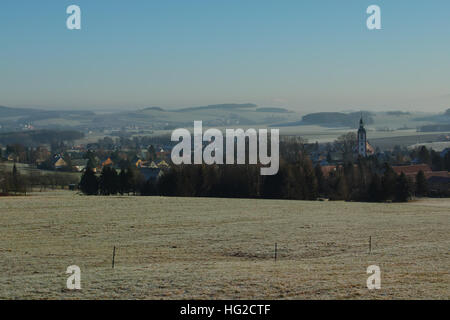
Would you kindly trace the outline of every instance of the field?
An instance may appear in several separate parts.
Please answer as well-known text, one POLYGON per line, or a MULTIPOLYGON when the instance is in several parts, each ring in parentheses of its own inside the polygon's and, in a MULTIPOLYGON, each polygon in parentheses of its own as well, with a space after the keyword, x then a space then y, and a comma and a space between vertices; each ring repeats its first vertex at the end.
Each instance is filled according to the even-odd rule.
MULTIPOLYGON (((57 175, 64 176, 72 180, 77 181, 81 178, 82 174, 81 172, 73 172, 55 171, 38 169, 30 165, 22 163, 16 163, 16 167, 20 174, 29 175, 29 174, 36 175, 49 175, 47 176, 57 175)), ((14 163, 9 161, 7 162, 0 162, 0 172, 12 172, 14 163)))
POLYGON ((425 200, 403 204, 377 204, 338 202, 273 201, 237 199, 210 199, 147 197, 86 197, 67 191, 57 191, 50 193, 36 193, 31 196, 0 198, 0 299, 268 299, 423 299, 427 298, 450 299, 450 199, 425 200), (81 269, 81 291, 66 290, 66 267, 77 264, 81 269), (366 268, 374 264, 381 267, 381 289, 368 291, 366 268), (113 246, 116 246, 115 269, 111 265, 113 246), (277 261, 273 260, 275 242, 278 246, 277 261), (369 255, 369 240, 372 236, 372 251, 369 255))

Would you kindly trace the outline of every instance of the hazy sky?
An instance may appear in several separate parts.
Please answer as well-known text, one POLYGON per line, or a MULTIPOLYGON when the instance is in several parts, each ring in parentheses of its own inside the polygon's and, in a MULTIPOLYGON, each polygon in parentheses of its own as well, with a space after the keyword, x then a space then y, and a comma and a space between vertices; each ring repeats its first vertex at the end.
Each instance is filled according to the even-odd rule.
POLYGON ((355 109, 393 109, 439 111, 450 107, 450 0, 415 1, 345 0, 163 0, 104 1, 100 0, 38 0, 0 0, 0 105, 16 107, 31 106, 35 107, 85 109, 113 108, 134 109, 149 106, 176 107, 223 103, 253 102, 262 106, 281 106, 300 111, 325 111, 355 109), (82 31, 66 29, 66 8, 71 4, 80 5, 82 12, 82 31), (366 8, 372 4, 380 5, 382 15, 382 30, 369 31, 366 26, 366 8))

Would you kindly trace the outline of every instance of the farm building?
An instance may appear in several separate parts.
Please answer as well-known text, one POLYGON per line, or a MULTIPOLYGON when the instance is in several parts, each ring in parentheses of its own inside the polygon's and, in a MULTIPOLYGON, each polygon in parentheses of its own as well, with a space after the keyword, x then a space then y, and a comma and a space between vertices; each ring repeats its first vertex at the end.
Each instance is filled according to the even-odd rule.
POLYGON ((431 167, 429 165, 425 164, 420 164, 416 165, 398 166, 393 166, 393 170, 398 174, 404 173, 407 177, 411 177, 414 181, 417 174, 421 171, 423 171, 425 176, 427 180, 433 177, 450 178, 449 172, 445 171, 432 171, 431 167))

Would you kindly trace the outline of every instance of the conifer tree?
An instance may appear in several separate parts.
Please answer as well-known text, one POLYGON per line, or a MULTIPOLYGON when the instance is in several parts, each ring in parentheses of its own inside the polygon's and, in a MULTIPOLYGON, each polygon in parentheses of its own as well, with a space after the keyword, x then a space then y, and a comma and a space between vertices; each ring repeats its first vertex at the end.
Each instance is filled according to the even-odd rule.
POLYGON ((80 182, 79 187, 82 192, 87 195, 97 195, 98 193, 98 180, 92 168, 88 167, 84 173, 82 177, 80 182))
POLYGON ((421 169, 421 171, 419 171, 416 177, 416 194, 419 196, 426 196, 428 193, 428 187, 426 178, 424 173, 421 169))
POLYGON ((405 202, 409 200, 411 198, 412 194, 412 190, 411 183, 403 172, 397 177, 395 199, 400 202, 405 202))
POLYGON ((397 175, 389 164, 386 163, 385 166, 384 170, 385 170, 382 180, 383 199, 386 200, 394 200, 396 192, 397 175))
POLYGON ((367 198, 368 196, 368 201, 375 202, 377 202, 382 201, 384 196, 382 188, 382 183, 380 178, 377 174, 373 174, 368 188, 368 192, 367 198))

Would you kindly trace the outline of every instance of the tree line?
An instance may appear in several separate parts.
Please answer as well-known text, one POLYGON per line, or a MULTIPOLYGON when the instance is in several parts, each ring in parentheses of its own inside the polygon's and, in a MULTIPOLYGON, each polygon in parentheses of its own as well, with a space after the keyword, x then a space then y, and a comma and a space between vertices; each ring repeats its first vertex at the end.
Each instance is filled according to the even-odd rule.
POLYGON ((8 196, 9 195, 25 195, 29 192, 38 190, 43 191, 49 189, 53 190, 57 188, 65 188, 72 184, 75 185, 79 182, 79 178, 77 176, 63 173, 56 173, 42 174, 41 172, 34 170, 24 170, 20 172, 15 163, 12 167, 0 165, 0 195, 8 196))
POLYGON ((102 170, 100 176, 97 176, 92 167, 88 166, 81 178, 79 185, 79 189, 86 195, 99 195, 134 194, 132 195, 141 194, 146 183, 144 178, 137 168, 130 165, 126 168, 121 169, 119 174, 116 169, 106 165, 102 170))
POLYGON ((306 200, 315 200, 319 198, 327 198, 331 200, 366 201, 373 202, 390 201, 407 202, 413 195, 424 196, 428 195, 428 188, 424 173, 420 172, 414 181, 403 174, 397 175, 388 163, 380 164, 374 159, 359 158, 354 164, 350 162, 325 175, 320 165, 314 166, 308 156, 303 156, 293 163, 281 161, 278 174, 273 176, 261 176, 259 165, 183 165, 170 168, 157 180, 150 180, 146 181, 137 169, 131 166, 122 170, 118 173, 114 168, 104 167, 99 177, 89 167, 82 176, 79 186, 83 193, 89 195, 103 195, 130 194, 148 196, 154 195, 167 196, 196 197, 249 198, 306 200))
POLYGON ((43 144, 60 143, 64 141, 72 141, 83 138, 84 134, 80 132, 72 130, 34 130, 32 131, 22 131, 14 132, 0 133, 0 144, 6 145, 9 144, 17 144, 19 143, 25 146, 37 146, 43 144))

